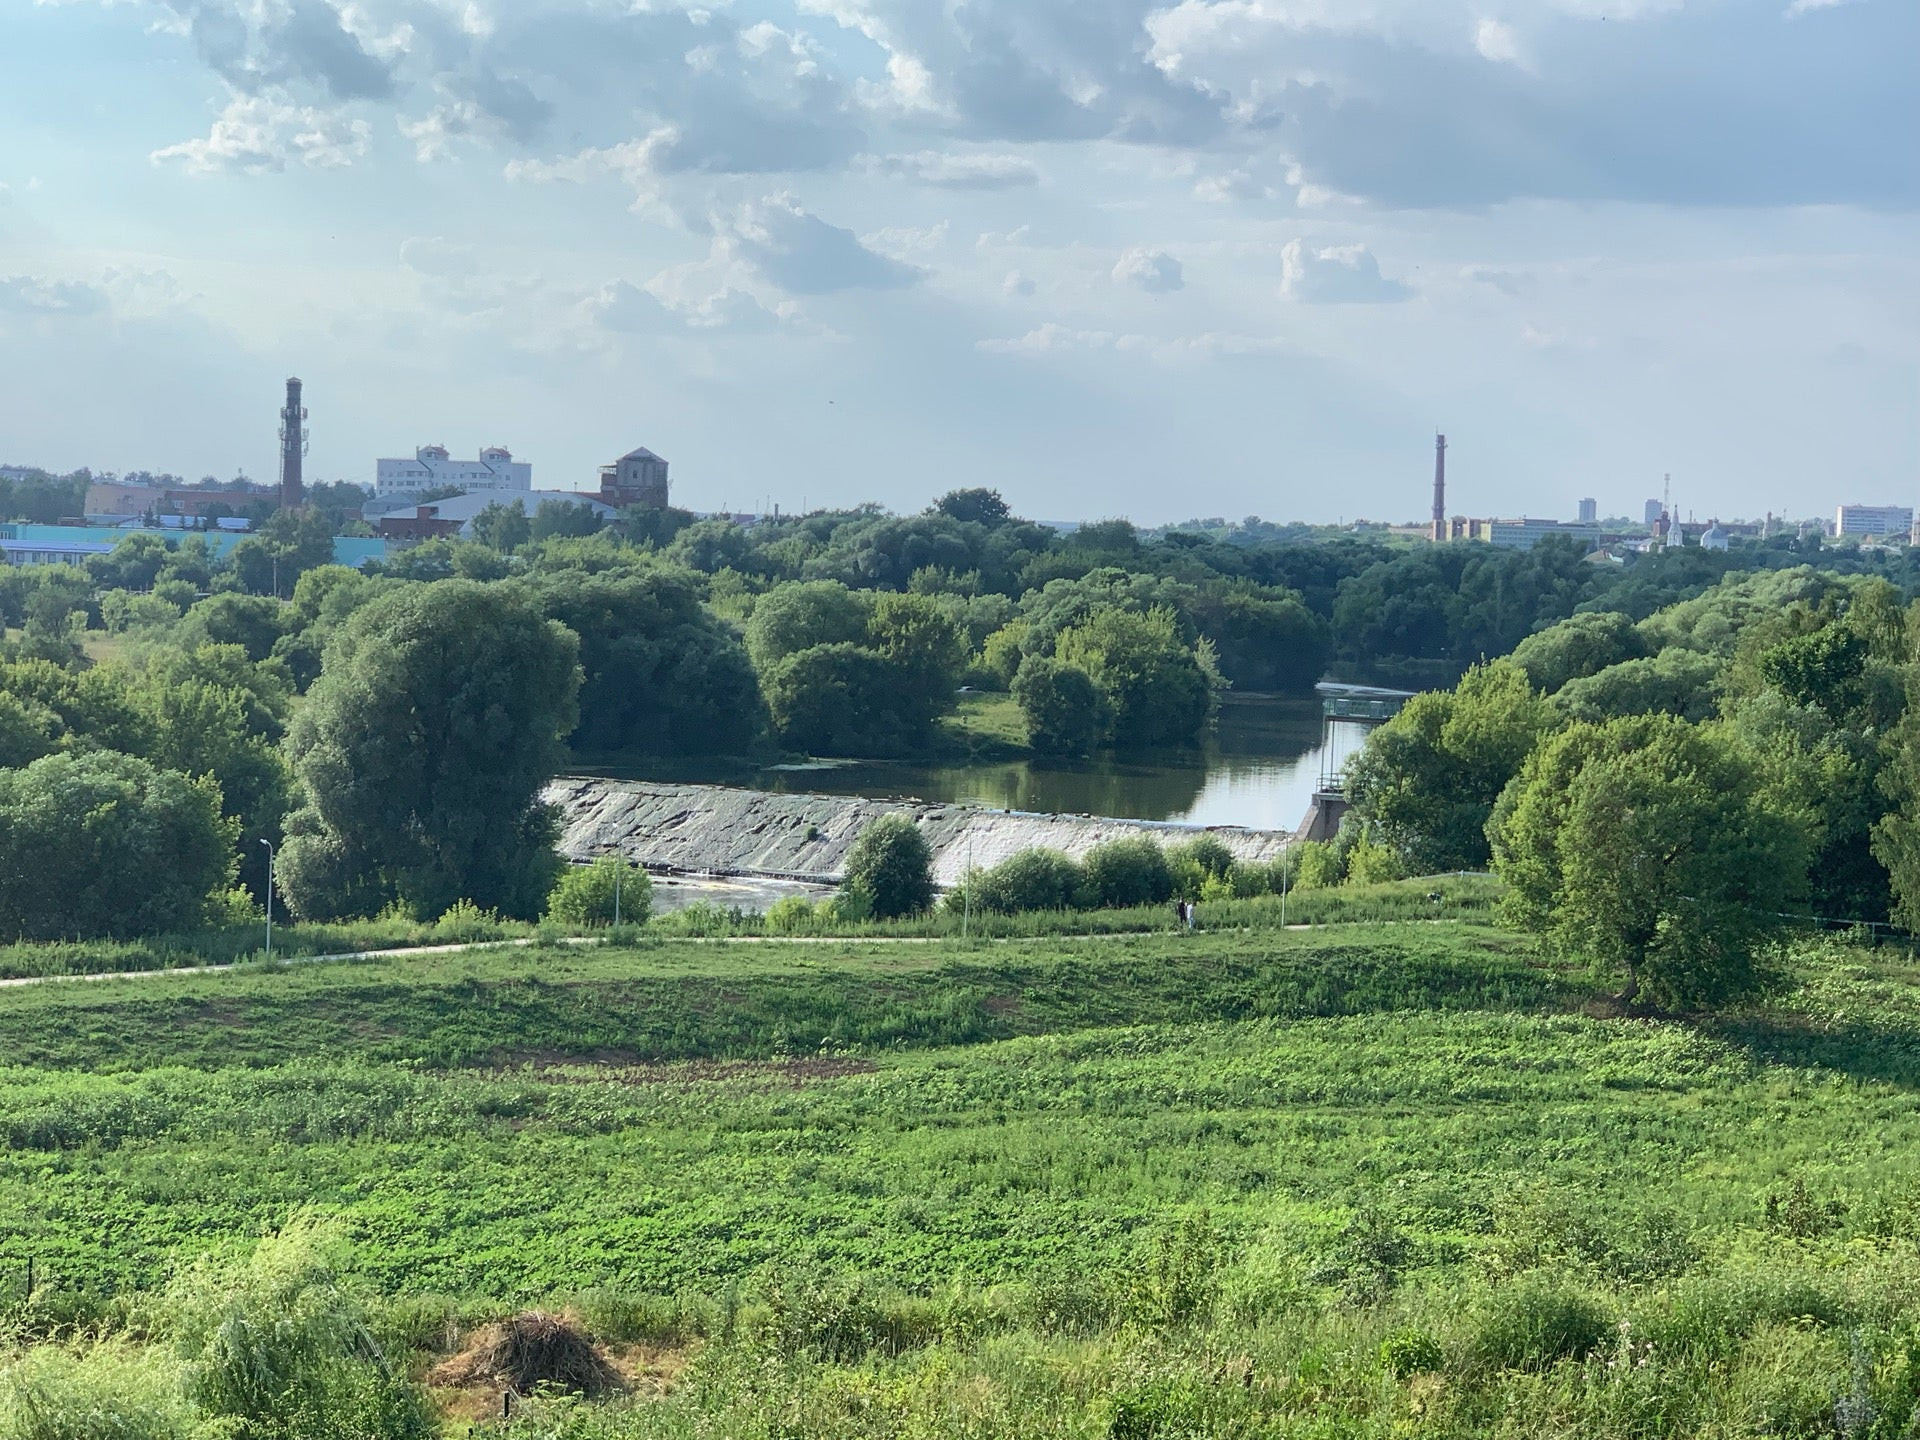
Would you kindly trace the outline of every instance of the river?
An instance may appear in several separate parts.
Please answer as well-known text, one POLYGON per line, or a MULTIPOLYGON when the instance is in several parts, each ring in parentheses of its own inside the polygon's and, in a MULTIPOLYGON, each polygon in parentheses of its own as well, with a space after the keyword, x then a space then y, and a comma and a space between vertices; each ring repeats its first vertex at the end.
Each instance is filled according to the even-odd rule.
POLYGON ((1229 695, 1214 735, 1203 747, 1078 763, 1028 760, 967 763, 825 762, 757 768, 668 761, 613 767, 580 767, 575 773, 649 780, 724 784, 771 791, 914 799, 1044 813, 1081 814, 1177 823, 1291 830, 1301 825, 1324 768, 1336 769, 1364 737, 1359 726, 1334 725, 1330 742, 1324 740, 1320 700, 1229 695))

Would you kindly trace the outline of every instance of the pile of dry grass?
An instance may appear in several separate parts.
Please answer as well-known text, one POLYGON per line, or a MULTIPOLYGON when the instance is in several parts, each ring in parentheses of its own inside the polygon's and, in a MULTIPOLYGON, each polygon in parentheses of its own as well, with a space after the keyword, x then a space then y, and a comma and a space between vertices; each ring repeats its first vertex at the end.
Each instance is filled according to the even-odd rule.
POLYGON ((496 1385, 524 1396, 543 1386, 593 1398, 624 1389, 624 1380, 576 1323, 564 1316, 540 1311, 526 1311, 506 1321, 481 1327, 462 1351, 436 1367, 429 1378, 432 1384, 449 1387, 468 1387, 481 1384, 496 1385))

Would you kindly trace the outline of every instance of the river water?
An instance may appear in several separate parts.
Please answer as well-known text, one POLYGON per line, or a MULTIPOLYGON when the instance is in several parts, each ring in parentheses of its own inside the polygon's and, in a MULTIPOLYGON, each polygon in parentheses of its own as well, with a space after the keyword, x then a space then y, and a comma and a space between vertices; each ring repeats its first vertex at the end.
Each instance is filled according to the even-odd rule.
POLYGON ((1337 724, 1324 734, 1320 700, 1230 695, 1223 705, 1215 735, 1204 747, 1085 762, 997 761, 974 763, 825 762, 757 768, 701 766, 672 761, 579 771, 635 779, 726 784, 773 791, 906 798, 1044 813, 1080 814, 1191 824, 1293 830, 1301 824, 1324 769, 1336 769, 1365 737, 1357 725, 1337 724))

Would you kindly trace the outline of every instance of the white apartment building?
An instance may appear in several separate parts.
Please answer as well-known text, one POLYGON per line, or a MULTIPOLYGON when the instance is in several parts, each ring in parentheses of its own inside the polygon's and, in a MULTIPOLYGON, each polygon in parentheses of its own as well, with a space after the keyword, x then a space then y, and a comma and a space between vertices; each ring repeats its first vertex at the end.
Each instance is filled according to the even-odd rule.
POLYGON ((514 461, 510 451, 501 447, 483 448, 477 461, 453 460, 445 447, 436 445, 419 448, 412 459, 381 459, 377 461, 376 497, 403 497, 455 485, 467 491, 504 491, 529 492, 532 488, 532 466, 528 463, 514 461))
POLYGON ((1907 536, 1912 529, 1914 514, 1912 507, 1894 506, 1844 505, 1838 507, 1835 528, 1836 536, 1907 536))

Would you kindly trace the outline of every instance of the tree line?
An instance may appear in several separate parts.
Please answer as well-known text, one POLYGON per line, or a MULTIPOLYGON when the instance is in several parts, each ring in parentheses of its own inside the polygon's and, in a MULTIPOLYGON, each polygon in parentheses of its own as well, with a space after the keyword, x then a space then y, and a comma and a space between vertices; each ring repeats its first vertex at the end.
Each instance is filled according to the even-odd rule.
POLYGON ((1794 915, 1920 928, 1920 718, 1911 701, 1920 676, 1920 611, 1886 580, 1802 568, 1727 578, 1709 591, 1636 620, 1622 611, 1579 614, 1528 637, 1508 657, 1472 668, 1453 688, 1421 694, 1371 737, 1347 774, 1354 833, 1387 848, 1407 874, 1492 867, 1507 881, 1506 915, 1558 949, 1623 976, 1626 1000, 1659 1005, 1714 1003, 1764 983, 1766 938, 1794 915))

